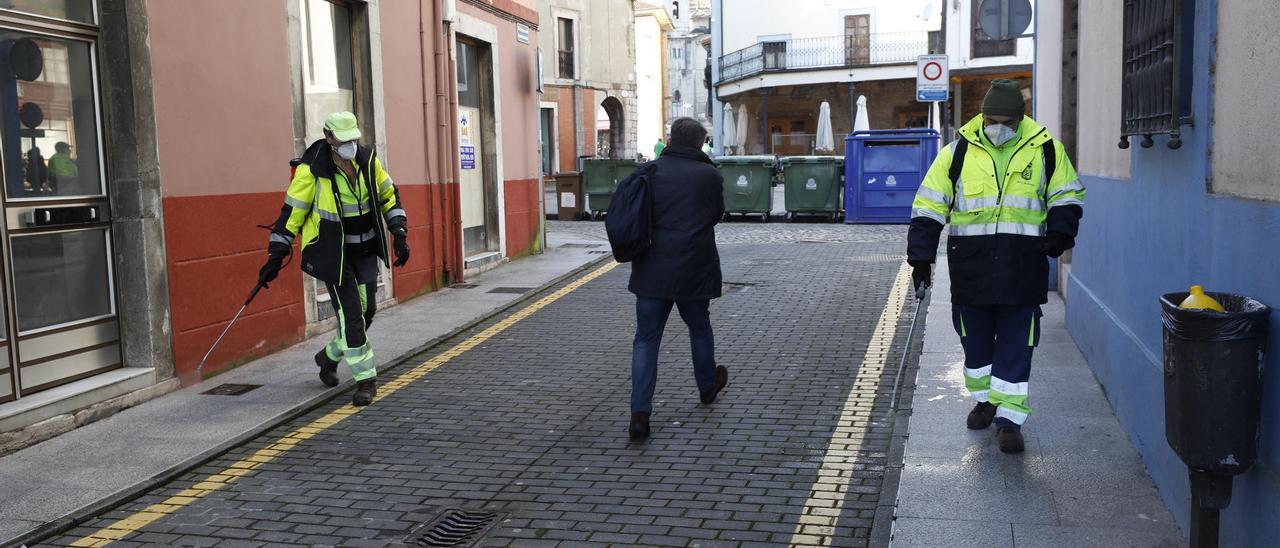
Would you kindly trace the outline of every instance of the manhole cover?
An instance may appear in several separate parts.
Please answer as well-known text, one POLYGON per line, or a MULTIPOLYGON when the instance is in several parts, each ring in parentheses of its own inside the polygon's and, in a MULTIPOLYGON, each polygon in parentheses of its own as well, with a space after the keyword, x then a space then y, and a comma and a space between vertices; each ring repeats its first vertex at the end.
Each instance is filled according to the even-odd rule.
POLYGON ((523 294, 530 291, 535 288, 517 287, 497 287, 488 291, 487 293, 523 294))
POLYGON ((449 288, 458 289, 472 289, 478 287, 477 284, 461 283, 450 284, 449 288))
POLYGON ((558 246, 561 248, 580 248, 587 249, 600 247, 603 244, 596 244, 574 243, 562 244, 564 245, 558 246))
POLYGON ((263 386, 258 384, 246 384, 224 383, 204 392, 201 394, 212 395, 238 396, 263 386))
POLYGON ((408 544, 416 546, 449 548, 474 546, 497 523, 503 518, 504 514, 455 508, 445 510, 435 519, 418 528, 405 539, 408 544))

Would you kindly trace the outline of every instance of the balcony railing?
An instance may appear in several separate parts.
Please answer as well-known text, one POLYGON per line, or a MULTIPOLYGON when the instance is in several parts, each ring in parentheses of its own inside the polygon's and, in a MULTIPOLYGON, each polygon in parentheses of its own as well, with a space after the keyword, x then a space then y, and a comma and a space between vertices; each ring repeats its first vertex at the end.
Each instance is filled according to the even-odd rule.
POLYGON ((925 31, 818 37, 761 42, 740 50, 722 56, 720 60, 720 82, 728 82, 763 72, 787 71, 866 66, 914 62, 918 56, 930 53, 930 33, 925 31))

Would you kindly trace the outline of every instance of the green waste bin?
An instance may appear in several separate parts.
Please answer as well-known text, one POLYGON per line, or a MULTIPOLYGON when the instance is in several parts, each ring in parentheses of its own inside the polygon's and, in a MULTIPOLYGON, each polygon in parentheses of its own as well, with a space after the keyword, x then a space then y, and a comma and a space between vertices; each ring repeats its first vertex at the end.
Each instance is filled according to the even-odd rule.
POLYGON ((844 158, 836 156, 788 156, 780 159, 784 180, 784 202, 788 220, 792 220, 798 215, 819 215, 828 217, 833 222, 839 220, 840 215, 843 166, 844 158))
POLYGON ((635 160, 627 159, 583 159, 583 189, 587 197, 587 207, 593 218, 598 219, 602 218, 608 207, 619 182, 634 171, 636 164, 635 160))
POLYGON ((757 156, 724 156, 715 158, 714 160, 723 178, 723 194, 726 213, 733 214, 761 214, 762 222, 767 222, 772 208, 772 181, 778 159, 770 154, 757 156))

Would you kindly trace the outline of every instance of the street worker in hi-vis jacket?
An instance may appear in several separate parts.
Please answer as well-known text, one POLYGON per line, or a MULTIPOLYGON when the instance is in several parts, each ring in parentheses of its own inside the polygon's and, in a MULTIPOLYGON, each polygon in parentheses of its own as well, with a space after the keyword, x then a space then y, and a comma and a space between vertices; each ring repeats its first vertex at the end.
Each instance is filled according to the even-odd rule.
POLYGON ((270 236, 268 249, 269 259, 260 272, 260 283, 264 284, 275 279, 297 235, 301 235, 301 270, 325 283, 338 320, 337 335, 315 355, 321 381, 330 388, 338 385, 337 366, 345 358, 357 383, 352 402, 356 406, 369 405, 376 396, 376 373, 373 352, 367 338, 367 330, 376 310, 376 290, 379 273, 378 262, 388 263, 387 232, 392 235, 397 267, 405 266, 410 254, 407 239, 407 221, 396 187, 372 150, 357 143, 361 135, 354 113, 340 112, 329 115, 325 123, 324 138, 311 144, 300 159, 285 197, 285 203, 270 236))
POLYGON ((1001 452, 1016 453, 1025 450, 1021 428, 1030 413, 1028 384, 1033 352, 1039 341, 1041 305, 1047 302, 1049 268, 1047 257, 1057 258, 1074 246, 1086 192, 1062 147, 1045 129, 1024 114, 1025 102, 1018 83, 999 78, 992 82, 979 114, 958 130, 959 138, 940 150, 914 199, 908 239, 908 259, 916 286, 929 285, 942 228, 950 223, 947 250, 953 307, 953 322, 965 352, 965 385, 977 403, 967 417, 967 427, 979 431, 997 423, 997 441, 1001 452))

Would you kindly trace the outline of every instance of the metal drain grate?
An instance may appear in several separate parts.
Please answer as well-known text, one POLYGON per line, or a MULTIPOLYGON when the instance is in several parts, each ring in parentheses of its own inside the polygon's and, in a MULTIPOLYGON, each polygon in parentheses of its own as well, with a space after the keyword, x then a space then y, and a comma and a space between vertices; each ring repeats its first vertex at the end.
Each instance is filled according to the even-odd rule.
POLYGON ((588 251, 585 253, 590 254, 605 254, 610 253, 610 251, 600 250, 598 251, 588 251))
POLYGON ((478 287, 477 284, 461 283, 455 283, 447 287, 457 289, 472 289, 478 287))
POLYGON ((527 293, 535 288, 528 287, 496 287, 486 292, 489 293, 519 294, 527 293))
POLYGON ((587 249, 600 247, 603 244, 596 244, 574 243, 568 243, 566 244, 562 244, 559 248, 580 248, 587 249))
POLYGON ((496 524, 500 522, 504 514, 491 512, 451 508, 443 511, 439 517, 414 531, 406 540, 409 545, 436 548, 457 548, 474 546, 496 524))
POLYGON ((259 384, 244 384, 226 383, 217 386, 209 390, 202 392, 203 395, 212 395, 239 396, 263 386, 259 384))
POLYGON ((726 295, 742 291, 743 289, 755 286, 757 284, 742 282, 722 282, 722 294, 726 295))

